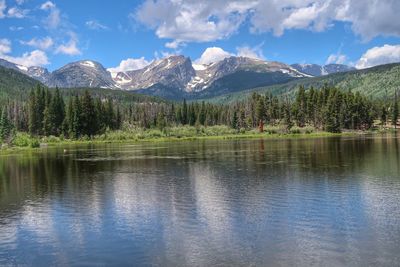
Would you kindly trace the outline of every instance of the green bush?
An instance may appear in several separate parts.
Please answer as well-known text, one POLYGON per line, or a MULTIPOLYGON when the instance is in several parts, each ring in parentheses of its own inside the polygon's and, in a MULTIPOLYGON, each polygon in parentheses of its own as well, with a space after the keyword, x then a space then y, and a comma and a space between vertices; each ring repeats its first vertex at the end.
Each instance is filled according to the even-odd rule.
POLYGON ((12 141, 12 143, 14 146, 21 147, 27 147, 36 148, 40 146, 40 143, 38 139, 36 138, 31 137, 29 134, 25 133, 17 133, 12 141))
POLYGON ((264 128, 264 132, 265 132, 269 134, 276 134, 281 133, 281 129, 277 126, 267 126, 264 128))
POLYGON ((314 132, 315 130, 315 128, 311 126, 307 126, 303 128, 305 134, 310 134, 314 132))
POLYGON ((292 134, 300 134, 301 132, 301 128, 296 126, 295 126, 291 128, 290 127, 289 133, 292 134))
POLYGON ((42 142, 47 143, 57 143, 61 142, 61 139, 58 137, 54 136, 51 135, 51 136, 44 137, 42 138, 42 142))

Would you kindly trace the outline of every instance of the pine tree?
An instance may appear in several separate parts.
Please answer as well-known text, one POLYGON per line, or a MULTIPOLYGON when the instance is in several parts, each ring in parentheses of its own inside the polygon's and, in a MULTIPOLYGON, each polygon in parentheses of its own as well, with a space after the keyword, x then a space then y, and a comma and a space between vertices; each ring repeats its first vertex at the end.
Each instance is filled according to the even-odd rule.
POLYGON ((258 100, 257 101, 255 114, 256 116, 256 120, 259 127, 260 127, 261 123, 263 126, 265 117, 265 111, 264 100, 262 96, 259 96, 258 100))
POLYGON ((3 142, 7 140, 10 137, 12 129, 13 128, 11 123, 8 117, 6 108, 3 108, 3 109, 0 114, 0 141, 3 142))
POLYGON ((199 122, 201 125, 205 125, 206 117, 206 113, 204 100, 201 105, 201 108, 199 114, 199 122))
POLYGON ((394 101, 392 115, 392 123, 394 126, 396 130, 397 128, 397 123, 399 115, 399 109, 397 97, 397 92, 395 92, 395 96, 394 101))
POLYGON ((324 117, 325 130, 329 132, 333 132, 335 133, 340 132, 340 105, 341 101, 340 94, 335 90, 333 90, 329 96, 328 100, 327 105, 325 108, 324 117))
POLYGON ((115 123, 115 129, 120 129, 122 124, 122 117, 119 106, 117 106, 116 116, 115 123))
MULTIPOLYGON (((114 111, 112 99, 108 99, 107 102, 106 109, 105 114, 106 112, 105 118, 106 116, 106 126, 111 129, 113 129, 115 128, 114 111)), ((144 123, 147 118, 147 116, 143 116, 144 123)), ((145 125, 146 123, 143 124, 145 125)))
POLYGON ((291 113, 291 107, 289 101, 286 96, 286 103, 283 104, 284 112, 284 119, 286 126, 287 131, 289 131, 293 126, 292 118, 291 113))
POLYGON ((28 102, 29 108, 29 120, 28 125, 29 131, 31 135, 37 135, 38 133, 38 124, 37 126, 38 117, 37 100, 36 95, 34 90, 31 90, 31 92, 29 98, 29 104, 28 102))
POLYGON ((48 106, 46 106, 44 111, 43 114, 43 121, 42 123, 43 127, 42 132, 44 136, 49 136, 51 133, 53 126, 53 120, 52 115, 50 111, 50 107, 48 106))
POLYGON ((71 96, 70 95, 68 102, 66 110, 66 114, 63 123, 63 131, 64 135, 69 136, 70 138, 74 137, 73 132, 73 125, 74 113, 73 109, 74 105, 74 98, 71 96))
POLYGON ((182 117, 181 115, 182 120, 181 122, 183 126, 184 125, 188 124, 188 109, 186 101, 186 100, 185 98, 183 102, 182 113, 182 117))
POLYGON ((386 105, 383 104, 381 108, 380 118, 381 122, 382 127, 383 126, 386 125, 388 112, 387 111, 386 105))
POLYGON ((237 112, 238 111, 234 110, 231 123, 231 127, 234 129, 238 129, 238 117, 237 112))
POLYGON ((81 127, 82 132, 81 132, 83 135, 92 136, 97 132, 97 120, 96 113, 93 100, 89 92, 90 91, 85 91, 83 98, 82 97, 81 109, 82 129, 81 127))
POLYGON ((82 128, 81 111, 81 103, 79 97, 76 95, 74 98, 72 111, 71 126, 71 137, 76 138, 80 137, 80 136, 82 132, 82 128))
POLYGON ((303 86, 300 86, 300 87, 297 93, 295 105, 294 110, 295 108, 295 113, 296 121, 299 127, 304 127, 306 118, 306 103, 307 103, 305 90, 303 86))
POLYGON ((196 116, 195 109, 193 104, 192 103, 189 107, 189 124, 190 126, 194 126, 196 122, 196 116))
POLYGON ((65 118, 65 104, 64 100, 59 91, 58 87, 57 87, 55 92, 50 106, 50 110, 51 116, 53 121, 52 122, 53 125, 52 134, 57 135, 61 133, 62 131, 62 125, 65 118))

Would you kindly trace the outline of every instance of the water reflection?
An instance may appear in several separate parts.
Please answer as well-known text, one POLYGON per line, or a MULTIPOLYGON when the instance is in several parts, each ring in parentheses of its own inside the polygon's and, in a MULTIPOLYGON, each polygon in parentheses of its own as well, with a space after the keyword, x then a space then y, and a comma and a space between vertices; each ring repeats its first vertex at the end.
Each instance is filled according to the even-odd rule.
POLYGON ((188 266, 223 265, 306 265, 394 265, 400 261, 400 154, 398 138, 391 136, 368 137, 319 139, 204 141, 167 144, 70 146, 65 153, 63 148, 50 148, 46 151, 0 155, 0 264, 59 265, 111 264, 188 266))

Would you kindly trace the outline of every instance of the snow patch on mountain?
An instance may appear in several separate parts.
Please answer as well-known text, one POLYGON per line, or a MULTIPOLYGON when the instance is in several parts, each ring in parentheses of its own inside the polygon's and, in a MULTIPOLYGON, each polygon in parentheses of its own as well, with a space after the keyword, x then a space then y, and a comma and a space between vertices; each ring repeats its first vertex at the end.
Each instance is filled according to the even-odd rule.
POLYGON ((95 68, 96 66, 94 62, 90 61, 83 61, 79 63, 82 65, 88 67, 95 68))

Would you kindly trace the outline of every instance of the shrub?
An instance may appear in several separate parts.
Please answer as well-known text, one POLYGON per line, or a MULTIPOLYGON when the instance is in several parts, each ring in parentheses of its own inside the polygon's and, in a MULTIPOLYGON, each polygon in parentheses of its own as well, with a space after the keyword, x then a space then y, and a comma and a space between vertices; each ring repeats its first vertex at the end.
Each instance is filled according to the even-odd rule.
POLYGON ((21 147, 27 147, 36 148, 40 146, 40 143, 38 139, 36 138, 31 137, 29 134, 25 133, 17 133, 12 141, 12 143, 14 146, 21 147))
POLYGON ((311 126, 308 126, 304 127, 304 133, 309 134, 314 132, 315 130, 315 128, 311 126))
POLYGON ((301 128, 296 126, 292 127, 289 131, 290 134, 300 134, 301 132, 301 128))

